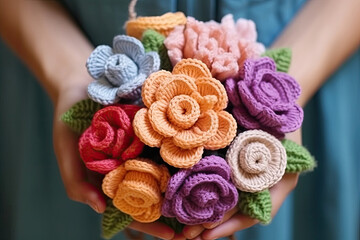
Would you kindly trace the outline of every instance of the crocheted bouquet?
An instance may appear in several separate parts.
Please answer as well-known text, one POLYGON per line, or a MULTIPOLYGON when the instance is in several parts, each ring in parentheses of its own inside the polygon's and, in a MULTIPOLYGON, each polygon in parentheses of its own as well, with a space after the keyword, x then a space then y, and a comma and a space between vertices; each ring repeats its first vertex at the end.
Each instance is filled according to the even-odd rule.
POLYGON ((269 189, 279 181, 285 173, 303 172, 314 168, 315 162, 307 150, 291 141, 284 139, 285 133, 293 132, 301 126, 303 118, 303 110, 295 103, 300 94, 300 86, 287 72, 292 57, 289 48, 266 51, 264 46, 256 41, 257 35, 254 22, 242 18, 235 22, 232 15, 226 15, 221 22, 202 22, 178 12, 155 17, 141 17, 128 21, 126 25, 127 35, 115 36, 112 46, 98 46, 91 54, 86 64, 89 74, 95 79, 87 88, 89 98, 76 104, 62 116, 62 120, 79 134, 79 153, 86 167, 104 175, 102 190, 108 198, 108 205, 103 217, 103 237, 110 238, 134 220, 145 223, 160 220, 177 229, 183 224, 189 225, 216 222, 220 221, 226 212, 235 207, 242 213, 265 223, 271 222, 271 201, 269 189))

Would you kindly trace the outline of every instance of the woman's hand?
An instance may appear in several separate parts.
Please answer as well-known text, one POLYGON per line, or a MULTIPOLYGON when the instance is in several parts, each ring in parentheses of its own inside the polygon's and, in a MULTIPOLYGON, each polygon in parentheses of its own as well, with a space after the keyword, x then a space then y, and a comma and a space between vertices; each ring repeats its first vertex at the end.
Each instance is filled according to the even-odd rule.
MULTIPOLYGON (((258 223, 258 220, 251 218, 240 213, 238 213, 238 209, 235 208, 226 213, 222 221, 217 223, 197 225, 193 226, 186 226, 183 231, 183 235, 188 239, 217 239, 223 237, 229 236, 233 234, 238 231, 248 228, 258 223)), ((270 188, 270 192, 272 201, 272 216, 275 216, 280 207, 290 192, 296 187, 298 179, 298 174, 285 174, 281 180, 277 184, 270 188)), ((297 130, 296 132, 288 134, 286 138, 296 142, 296 143, 301 144, 301 130, 297 130)))

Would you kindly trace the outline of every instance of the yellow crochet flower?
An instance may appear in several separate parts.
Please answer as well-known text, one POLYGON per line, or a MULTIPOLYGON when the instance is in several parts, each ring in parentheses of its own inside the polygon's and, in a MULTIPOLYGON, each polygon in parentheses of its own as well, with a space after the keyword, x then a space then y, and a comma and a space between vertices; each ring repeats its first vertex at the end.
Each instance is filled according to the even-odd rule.
POLYGON ((210 72, 206 65, 199 60, 191 59, 183 59, 176 65, 171 73, 167 71, 159 71, 152 74, 145 80, 142 90, 142 100, 147 108, 140 109, 135 116, 133 123, 135 134, 148 146, 160 148, 160 153, 164 161, 173 166, 179 168, 188 168, 196 164, 201 158, 204 148, 212 150, 220 149, 225 147, 232 141, 236 134, 237 125, 235 120, 232 115, 223 110, 227 106, 228 100, 224 86, 217 80, 212 77, 210 72))
POLYGON ((117 168, 106 175, 103 181, 102 188, 104 193, 113 200, 113 205, 123 212, 130 215, 133 219, 144 223, 153 222, 160 218, 161 214, 161 208, 163 200, 163 193, 165 192, 170 176, 168 169, 163 165, 158 165, 150 160, 141 158, 128 160, 117 168))
POLYGON ((144 17, 139 17, 133 20, 129 20, 126 24, 126 34, 130 36, 134 37, 140 40, 144 31, 148 29, 152 29, 160 33, 165 36, 166 36, 173 30, 175 26, 181 25, 185 25, 187 20, 185 16, 182 12, 173 13, 170 12, 160 16, 144 17))

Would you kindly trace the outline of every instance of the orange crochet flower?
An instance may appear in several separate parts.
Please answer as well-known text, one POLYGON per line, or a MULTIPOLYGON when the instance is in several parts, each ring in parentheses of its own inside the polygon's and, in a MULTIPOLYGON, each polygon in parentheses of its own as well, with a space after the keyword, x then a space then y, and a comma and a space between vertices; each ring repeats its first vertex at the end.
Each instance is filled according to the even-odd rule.
POLYGON ((142 90, 142 100, 147 108, 140 109, 135 116, 133 123, 133 127, 136 135, 148 146, 160 148, 160 153, 164 161, 173 166, 179 168, 188 168, 196 164, 201 158, 204 148, 214 150, 226 147, 232 141, 236 134, 237 125, 235 120, 232 115, 222 110, 227 107, 228 98, 224 87, 220 82, 212 77, 210 72, 206 65, 199 60, 191 59, 184 59, 174 66, 172 73, 163 70, 151 74, 145 81, 142 90))
POLYGON ((127 35, 134 37, 140 40, 144 31, 148 29, 152 29, 166 36, 173 30, 175 26, 181 25, 185 25, 187 20, 185 16, 182 12, 173 13, 170 12, 160 16, 146 17, 139 17, 133 20, 129 20, 126 24, 126 31, 127 35))
POLYGON ((165 192, 170 176, 168 169, 163 165, 159 165, 148 159, 139 158, 129 160, 117 168, 106 175, 103 181, 102 188, 105 194, 113 200, 113 205, 123 212, 130 215, 133 219, 144 223, 153 222, 160 218, 161 214, 161 208, 163 200, 163 193, 165 192))

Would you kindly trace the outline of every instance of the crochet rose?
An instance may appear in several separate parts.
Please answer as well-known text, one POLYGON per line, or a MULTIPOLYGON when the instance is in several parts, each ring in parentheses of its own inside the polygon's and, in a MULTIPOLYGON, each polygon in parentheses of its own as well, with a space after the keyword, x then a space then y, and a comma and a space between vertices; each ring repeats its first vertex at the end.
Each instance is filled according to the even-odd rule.
POLYGON ((98 46, 91 54, 87 61, 86 65, 89 73, 96 80, 88 85, 88 94, 91 99, 104 105, 112 104, 117 102, 121 99, 137 100, 141 94, 141 87, 144 81, 150 73, 158 70, 160 66, 160 60, 158 54, 155 52, 150 52, 146 53, 141 42, 135 38, 124 35, 119 35, 114 38, 113 43, 113 48, 103 45, 98 46))
POLYGON ((135 114, 140 108, 140 107, 133 105, 119 105, 109 106, 97 111, 93 118, 91 125, 81 136, 79 142, 79 149, 80 155, 88 169, 104 174, 114 169, 127 159, 134 158, 141 153, 144 145, 134 133, 131 123, 135 114))
POLYGON ((106 175, 103 181, 102 188, 104 193, 113 200, 113 205, 121 211, 129 215, 134 219, 140 222, 153 222, 160 218, 161 214, 161 207, 163 200, 162 192, 163 194, 166 189, 170 175, 167 168, 162 165, 158 165, 150 160, 139 158, 129 160, 117 168, 106 175))
POLYGON ((230 100, 233 105, 233 114, 239 124, 247 129, 262 129, 280 138, 284 136, 284 133, 295 131, 301 126, 303 118, 303 109, 297 105, 295 101, 300 96, 300 86, 292 77, 285 73, 280 72, 276 72, 276 66, 273 59, 266 57, 255 60, 249 59, 244 62, 244 76, 238 81, 232 78, 227 80, 225 85, 230 100))
POLYGON ((198 162, 201 158, 204 148, 214 150, 223 148, 229 144, 236 135, 236 122, 232 115, 223 110, 227 105, 228 100, 225 89, 219 81, 211 77, 211 73, 201 61, 192 59, 184 59, 177 64, 171 73, 167 71, 161 71, 151 74, 144 84, 142 91, 142 99, 146 107, 138 111, 135 116, 133 124, 135 133, 146 145, 153 147, 159 147, 162 158, 169 164, 175 167, 182 168, 187 168, 192 166, 198 162))
POLYGON ((179 222, 192 225, 205 223, 216 222, 220 221, 226 212, 231 209, 237 204, 238 198, 238 193, 230 178, 230 168, 224 159, 220 157, 212 155, 201 159, 196 165, 189 169, 182 169, 171 177, 165 195, 165 199, 162 208, 162 214, 166 217, 176 217, 179 222))
POLYGON ((238 135, 232 143, 229 148, 226 155, 226 159, 231 169, 231 177, 236 187, 240 190, 246 192, 259 192, 269 188, 276 184, 282 177, 284 175, 287 162, 286 151, 280 141, 273 136, 261 130, 248 130, 238 135))
POLYGON ((173 30, 175 26, 182 25, 186 24, 186 17, 182 12, 178 12, 174 13, 170 12, 160 16, 143 17, 139 17, 135 19, 126 22, 126 31, 127 35, 134 37, 140 40, 144 32, 149 29, 155 30, 165 36, 166 36, 173 30))
POLYGON ((177 26, 169 35, 164 42, 165 45, 168 50, 168 54, 173 65, 185 58, 192 58, 199 59, 207 65, 211 72, 213 77, 222 81, 230 77, 236 76, 241 68, 245 59, 250 58, 257 58, 265 51, 265 47, 256 41, 257 35, 254 22, 250 20, 240 19, 235 23, 232 15, 228 14, 222 18, 221 24, 213 21, 207 22, 198 21, 189 16, 185 26, 177 26))

